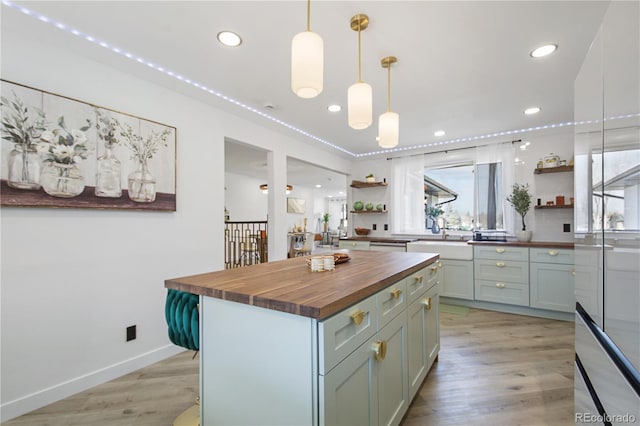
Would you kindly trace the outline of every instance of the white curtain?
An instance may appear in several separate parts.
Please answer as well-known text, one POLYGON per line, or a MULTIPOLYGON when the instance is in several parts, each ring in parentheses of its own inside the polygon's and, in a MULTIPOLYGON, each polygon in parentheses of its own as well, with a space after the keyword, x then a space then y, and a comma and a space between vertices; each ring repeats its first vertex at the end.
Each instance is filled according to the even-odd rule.
POLYGON ((408 157, 391 159, 391 174, 392 178, 391 182, 392 196, 391 210, 392 220, 392 232, 398 234, 421 234, 425 232, 424 191, 424 155, 417 155, 408 157))

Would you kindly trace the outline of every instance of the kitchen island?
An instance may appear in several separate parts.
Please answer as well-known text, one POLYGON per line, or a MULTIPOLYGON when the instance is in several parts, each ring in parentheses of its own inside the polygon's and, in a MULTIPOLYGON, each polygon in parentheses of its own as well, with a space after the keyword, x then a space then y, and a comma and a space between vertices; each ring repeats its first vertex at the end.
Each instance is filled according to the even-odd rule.
POLYGON ((200 295, 200 361, 201 425, 230 424, 398 424, 439 352, 438 304, 439 274, 434 264, 439 255, 430 253, 348 252, 350 262, 337 265, 334 271, 310 272, 305 258, 296 258, 222 271, 166 280, 165 287, 200 295))

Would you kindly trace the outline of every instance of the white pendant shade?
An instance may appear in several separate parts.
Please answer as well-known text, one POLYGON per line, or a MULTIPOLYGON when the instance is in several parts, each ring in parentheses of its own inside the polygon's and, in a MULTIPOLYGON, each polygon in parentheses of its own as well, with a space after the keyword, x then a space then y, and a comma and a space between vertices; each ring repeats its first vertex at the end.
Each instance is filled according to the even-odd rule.
POLYGON ((348 125, 354 129, 360 130, 369 127, 372 123, 372 89, 369 84, 362 82, 357 82, 349 87, 348 92, 348 125))
POLYGON ((291 86, 294 93, 302 98, 312 98, 317 96, 323 91, 323 56, 323 40, 319 35, 310 31, 305 31, 295 35, 292 41, 291 60, 291 86))
POLYGON ((399 139, 399 115, 396 113, 388 111, 379 116, 379 146, 383 148, 392 148, 398 145, 399 139))

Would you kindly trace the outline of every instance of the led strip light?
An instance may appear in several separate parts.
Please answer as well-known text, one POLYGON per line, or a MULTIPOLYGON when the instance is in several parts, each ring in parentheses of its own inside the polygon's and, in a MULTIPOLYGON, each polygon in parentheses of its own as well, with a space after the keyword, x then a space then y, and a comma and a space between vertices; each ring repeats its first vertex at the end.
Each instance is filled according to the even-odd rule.
MULTIPOLYGON (((244 103, 206 86, 145 59, 96 38, 32 10, 14 3, 8 0, 2 0, 2 4, 29 16, 93 43, 120 55, 144 65, 184 83, 190 85, 273 122, 330 147, 357 158, 373 156, 385 153, 429 148, 444 145, 466 142, 547 129, 587 124, 598 123, 600 120, 594 120, 553 124, 508 131, 498 132, 484 135, 454 139, 431 143, 408 146, 357 154, 272 116, 244 103)), ((640 117, 640 113, 605 118, 605 121, 627 118, 640 117)))

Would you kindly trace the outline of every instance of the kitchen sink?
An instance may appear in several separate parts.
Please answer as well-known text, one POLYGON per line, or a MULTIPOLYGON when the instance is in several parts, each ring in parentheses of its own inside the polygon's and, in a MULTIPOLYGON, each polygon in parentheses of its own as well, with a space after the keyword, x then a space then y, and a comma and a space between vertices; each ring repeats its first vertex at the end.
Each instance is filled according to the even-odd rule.
POLYGON ((407 252, 419 252, 438 253, 441 259, 468 260, 473 260, 473 247, 465 242, 457 241, 445 242, 447 241, 417 241, 413 242, 407 243, 407 252))

